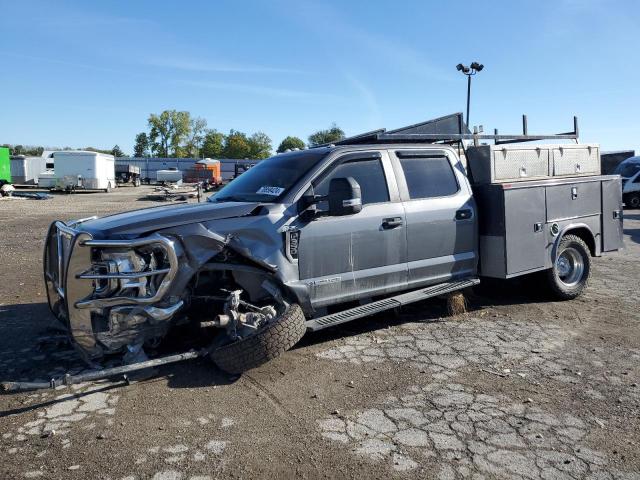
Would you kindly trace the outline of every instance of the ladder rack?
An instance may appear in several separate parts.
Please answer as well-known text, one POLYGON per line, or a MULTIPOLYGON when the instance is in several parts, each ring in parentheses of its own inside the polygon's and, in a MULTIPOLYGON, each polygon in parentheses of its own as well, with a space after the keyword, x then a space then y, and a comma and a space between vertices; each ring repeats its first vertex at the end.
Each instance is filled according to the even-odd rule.
POLYGON ((477 146, 480 140, 493 140, 496 145, 544 140, 573 140, 578 141, 579 136, 577 116, 573 116, 573 131, 557 134, 542 134, 532 135, 528 133, 527 116, 522 116, 523 129, 522 134, 499 134, 496 128, 493 135, 475 132, 472 133, 464 122, 462 113, 456 113, 397 129, 388 131, 384 128, 349 137, 334 143, 334 145, 348 145, 394 143, 458 143, 464 140, 473 140, 477 146))

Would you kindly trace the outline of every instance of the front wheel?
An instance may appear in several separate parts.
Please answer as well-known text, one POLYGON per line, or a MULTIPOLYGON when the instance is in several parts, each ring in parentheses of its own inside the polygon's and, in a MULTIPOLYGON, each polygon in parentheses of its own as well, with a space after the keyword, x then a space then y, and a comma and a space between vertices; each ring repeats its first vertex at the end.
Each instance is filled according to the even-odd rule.
POLYGON ((228 373, 238 374, 261 365, 285 352, 295 345, 302 337, 306 331, 305 318, 301 308, 296 304, 291 304, 281 316, 273 320, 254 334, 248 337, 220 347, 211 352, 211 358, 220 369, 228 373))
POLYGON ((547 280, 553 294, 558 298, 562 300, 569 300, 578 297, 586 287, 590 278, 591 260, 590 252, 588 247, 582 239, 574 235, 566 235, 561 239, 558 249, 554 265, 551 269, 547 271, 547 280))

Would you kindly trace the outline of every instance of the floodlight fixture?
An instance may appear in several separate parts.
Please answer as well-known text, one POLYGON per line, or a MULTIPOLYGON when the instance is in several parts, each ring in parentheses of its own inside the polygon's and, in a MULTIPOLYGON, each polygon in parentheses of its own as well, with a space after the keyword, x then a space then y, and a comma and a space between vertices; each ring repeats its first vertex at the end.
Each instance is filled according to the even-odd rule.
POLYGON ((474 61, 469 67, 466 66, 460 63, 456 65, 456 69, 466 75, 468 79, 467 92, 467 105, 466 122, 468 128, 469 126, 470 97, 471 91, 471 76, 475 75, 479 72, 483 70, 484 65, 474 61))

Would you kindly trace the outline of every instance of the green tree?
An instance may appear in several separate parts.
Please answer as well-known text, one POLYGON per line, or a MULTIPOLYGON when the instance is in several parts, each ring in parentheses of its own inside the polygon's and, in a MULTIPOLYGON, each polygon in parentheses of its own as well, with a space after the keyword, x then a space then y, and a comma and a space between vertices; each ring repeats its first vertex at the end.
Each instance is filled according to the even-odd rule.
POLYGON ((189 112, 185 111, 180 111, 175 114, 174 120, 175 128, 171 141, 171 145, 174 156, 179 157, 185 157, 187 153, 186 149, 180 147, 189 138, 191 126, 191 117, 189 112))
MULTIPOLYGON (((112 154, 112 150, 101 149, 89 146, 82 149, 82 150, 87 151, 99 153, 108 154, 112 154)), ((67 147, 64 147, 63 150, 80 150, 76 148, 67 147)))
POLYGON ((232 129, 225 139, 223 151, 223 158, 240 159, 249 158, 251 151, 251 147, 250 142, 246 135, 246 134, 232 129))
POLYGON ((312 134, 308 138, 309 146, 313 147, 324 144, 336 142, 345 138, 344 131, 338 127, 334 122, 329 129, 324 130, 320 130, 312 134))
POLYGON ((304 141, 297 137, 291 136, 287 136, 280 144, 277 149, 277 153, 282 153, 288 150, 299 149, 304 149, 305 145, 304 141))
POLYGON ((272 150, 271 139, 263 132, 256 132, 248 138, 250 150, 248 158, 255 159, 262 159, 267 158, 271 156, 271 148, 272 150))
POLYGON ((112 148, 112 149, 110 153, 115 157, 122 157, 126 156, 124 153, 117 144, 112 148))
POLYGON ((0 146, 2 146, 10 149, 12 155, 40 156, 44 150, 44 148, 40 146, 29 146, 6 144, 0 146))
POLYGON ((135 136, 134 157, 144 157, 148 156, 149 150, 149 138, 145 132, 142 132, 135 136))
POLYGON ((194 158, 198 158, 202 147, 206 131, 207 121, 203 118, 197 117, 190 120, 190 132, 189 132, 185 147, 185 152, 187 156, 194 158))
POLYGON ((190 115, 187 111, 165 110, 160 115, 151 114, 148 119, 148 123, 150 127, 150 139, 154 153, 161 157, 168 157, 170 153, 176 156, 183 154, 179 147, 188 138, 190 131, 190 115))
POLYGON ((219 132, 214 129, 206 130, 201 150, 202 157, 213 158, 222 158, 224 149, 225 140, 225 136, 223 133, 219 132))

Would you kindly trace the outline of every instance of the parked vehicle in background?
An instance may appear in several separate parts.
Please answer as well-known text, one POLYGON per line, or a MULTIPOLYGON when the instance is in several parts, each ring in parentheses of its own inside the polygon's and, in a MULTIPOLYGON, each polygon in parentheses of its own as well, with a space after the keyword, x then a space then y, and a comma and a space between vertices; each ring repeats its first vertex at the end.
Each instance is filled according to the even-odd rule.
POLYGON ((185 176, 186 183, 200 183, 208 188, 214 188, 222 183, 221 166, 221 161, 207 158, 198 161, 194 164, 193 168, 188 170, 185 176))
POLYGON ((89 151, 57 151, 53 153, 54 163, 55 185, 54 190, 71 192, 77 190, 103 190, 107 192, 116 187, 115 168, 114 156, 112 155, 89 151))
POLYGON ((11 168, 11 175, 13 183, 19 185, 39 185, 39 177, 41 173, 46 171, 47 159, 40 156, 13 155, 10 160, 11 168))
POLYGON ((628 159, 619 164, 614 172, 622 177, 622 187, 623 201, 627 207, 636 209, 640 208, 640 156, 635 156, 628 159))
POLYGON ((174 167, 170 167, 170 168, 162 170, 157 170, 156 175, 156 182, 161 184, 172 183, 182 183, 183 177, 183 172, 174 167))
POLYGON ((256 163, 246 162, 242 163, 236 163, 234 166, 234 174, 232 179, 234 179, 238 177, 256 165, 256 163))
POLYGON ((625 160, 636 155, 634 150, 625 150, 623 151, 613 151, 601 152, 601 158, 602 174, 616 174, 616 170, 619 164, 625 160))
POLYGON ((56 180, 54 166, 54 151, 44 151, 41 156, 45 163, 43 168, 38 174, 38 187, 53 190, 56 184, 56 180))
POLYGON ((12 179, 11 177, 10 162, 10 153, 9 148, 5 147, 0 147, 0 181, 3 180, 7 183, 11 183, 12 179))
POLYGON ((141 185, 140 171, 140 167, 128 164, 115 164, 116 183, 121 184, 131 184, 136 187, 141 185))
POLYGON ((306 331, 315 331, 478 284, 481 276, 507 279, 536 273, 557 299, 570 300, 582 294, 591 276, 591 258, 622 247, 621 177, 601 175, 598 145, 560 144, 522 146, 523 140, 577 139, 577 119, 573 133, 550 136, 470 135, 459 114, 388 132, 383 129, 311 149, 280 154, 258 163, 208 199, 206 203, 153 208, 67 223, 54 222, 47 235, 44 258, 45 280, 51 312, 67 327, 79 350, 90 363, 110 354, 138 353, 162 340, 175 325, 193 324, 206 354, 223 370, 237 374, 266 362, 296 344, 306 331), (457 151, 465 147, 468 167, 464 167, 457 151), (483 138, 495 139, 495 145, 478 145, 483 138), (473 138, 475 146, 461 146, 461 142, 473 138))
POLYGON ((52 169, 48 169, 39 173, 38 178, 38 187, 51 190, 55 189, 56 184, 56 180, 55 173, 52 169))

